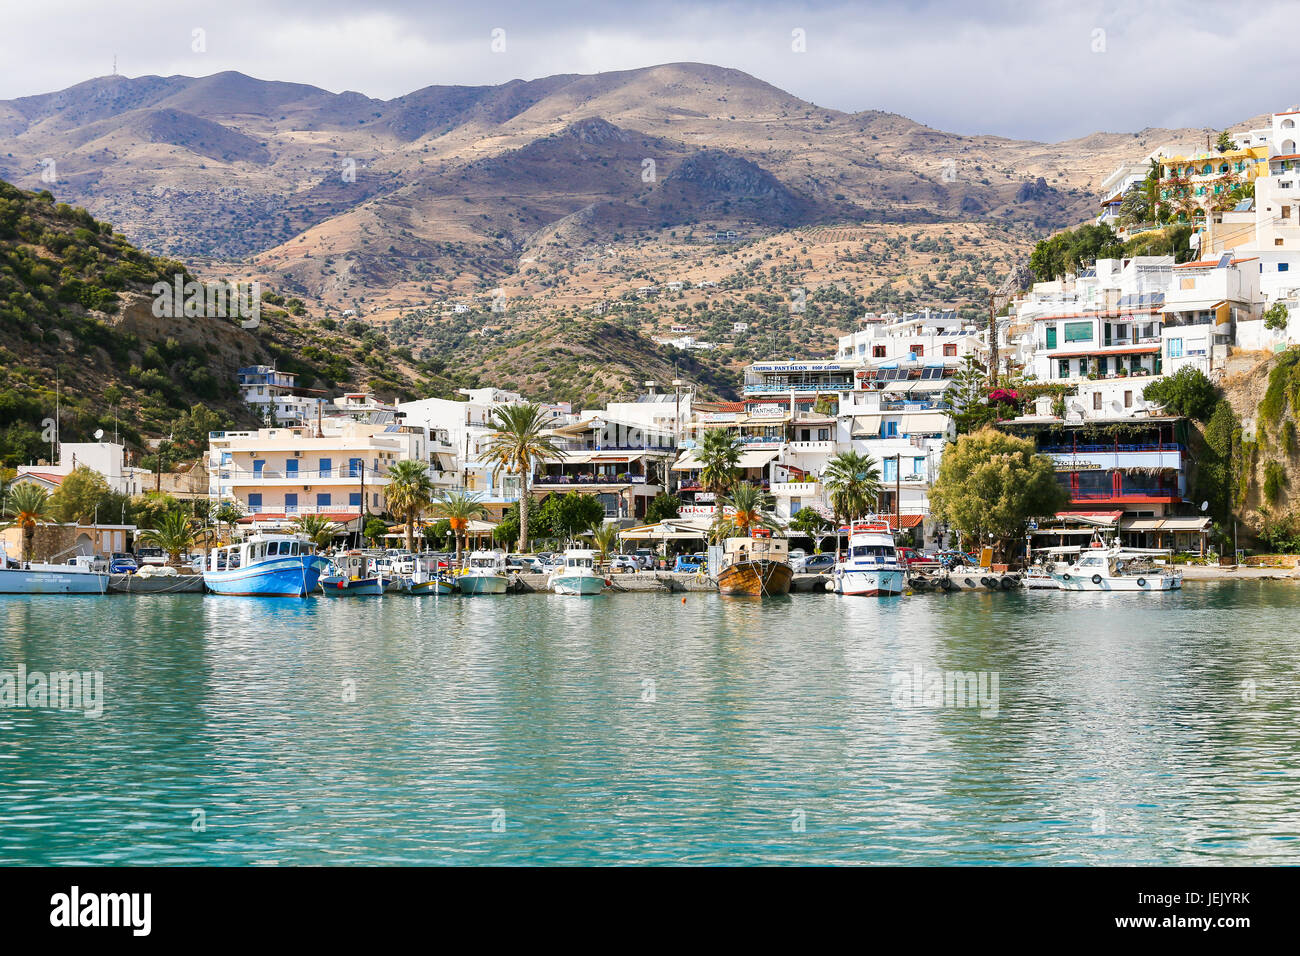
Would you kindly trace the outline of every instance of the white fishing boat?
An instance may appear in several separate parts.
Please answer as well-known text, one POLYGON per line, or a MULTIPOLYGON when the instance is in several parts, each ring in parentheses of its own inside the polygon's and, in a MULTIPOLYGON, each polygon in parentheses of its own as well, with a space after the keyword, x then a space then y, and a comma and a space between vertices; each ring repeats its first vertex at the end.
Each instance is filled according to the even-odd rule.
POLYGON ((106 563, 101 559, 86 555, 76 555, 63 564, 39 562, 20 562, 9 557, 0 542, 0 594, 107 594, 110 577, 106 563))
POLYGON ((564 554, 562 565, 550 573, 548 581, 549 586, 554 593, 570 595, 590 595, 599 594, 605 586, 605 578, 596 572, 595 567, 596 551, 588 549, 567 549, 564 554))
POLYGON ((508 585, 505 553, 500 550, 479 550, 471 553, 466 568, 457 578, 457 586, 462 594, 501 594, 506 592, 508 585))
POLYGON ((455 578, 445 569, 442 555, 434 553, 423 553, 414 556, 413 567, 410 575, 404 578, 404 593, 416 595, 443 595, 455 593, 456 588, 455 578))
POLYGON ((1182 571, 1167 565, 1163 559, 1171 553, 1166 550, 1112 547, 1083 549, 1074 563, 1056 566, 1051 573, 1058 589, 1068 591, 1161 591, 1179 589, 1182 583, 1182 571))
POLYGON ((829 588, 838 594, 856 596, 885 596, 902 594, 906 578, 906 570, 898 554, 893 535, 887 523, 874 521, 866 523, 850 525, 847 555, 834 568, 829 588))
POLYGON ((384 592, 384 582, 374 568, 374 560, 360 551, 351 551, 334 556, 329 566, 320 576, 319 585, 323 594, 329 597, 352 596, 378 596, 384 592))
POLYGON ((1034 553, 1038 557, 1026 571, 1023 579, 1024 587, 1031 590, 1059 590, 1058 583, 1051 574, 1058 564, 1067 565, 1074 562, 1084 549, 1080 546, 1063 547, 1036 549, 1034 553))

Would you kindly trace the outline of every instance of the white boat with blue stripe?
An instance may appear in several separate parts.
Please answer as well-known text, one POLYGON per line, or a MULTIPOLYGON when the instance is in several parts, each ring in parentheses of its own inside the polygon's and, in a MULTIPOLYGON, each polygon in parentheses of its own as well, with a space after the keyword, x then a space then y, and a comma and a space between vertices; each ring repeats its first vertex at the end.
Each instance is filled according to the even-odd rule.
POLYGON ((259 532, 236 544, 214 549, 210 554, 203 575, 205 584, 212 593, 227 595, 281 597, 304 597, 316 591, 320 576, 328 561, 315 553, 314 545, 297 535, 259 532))

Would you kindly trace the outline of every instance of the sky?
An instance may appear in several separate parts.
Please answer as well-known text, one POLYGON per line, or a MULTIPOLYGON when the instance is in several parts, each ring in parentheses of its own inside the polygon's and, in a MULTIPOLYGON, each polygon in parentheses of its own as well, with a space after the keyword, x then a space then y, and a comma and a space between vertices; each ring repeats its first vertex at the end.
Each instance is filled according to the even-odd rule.
POLYGON ((1300 80, 1293 39, 1300 6, 1295 0, 1266 0, 1240 5, 1214 0, 1154 0, 1132 3, 1056 0, 992 3, 975 0, 812 0, 800 4, 773 0, 563 0, 559 2, 352 0, 0 0, 0 99, 55 91, 114 70, 124 75, 205 75, 227 70, 387 99, 433 84, 491 84, 563 73, 591 73, 691 60, 740 69, 810 102, 848 112, 875 109, 898 113, 941 130, 1054 141, 1100 131, 1125 132, 1150 127, 1223 127, 1300 102, 1300 80))

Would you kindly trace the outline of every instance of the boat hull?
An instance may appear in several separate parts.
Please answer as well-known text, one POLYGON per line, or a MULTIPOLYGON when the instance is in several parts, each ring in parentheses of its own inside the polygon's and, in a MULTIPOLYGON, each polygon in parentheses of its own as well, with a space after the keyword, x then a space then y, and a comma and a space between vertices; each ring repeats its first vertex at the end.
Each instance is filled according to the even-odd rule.
POLYGON ((902 594, 905 582, 905 573, 901 570, 852 570, 836 571, 833 580, 835 593, 847 596, 886 596, 902 594))
POLYGON ((562 574, 553 576, 550 583, 552 591, 557 594, 574 595, 593 595, 601 593, 604 587, 604 579, 595 575, 562 574))
POLYGON ((1100 582, 1094 582, 1091 577, 1066 573, 1053 576, 1057 589, 1066 591, 1109 592, 1142 592, 1175 590, 1181 588, 1182 580, 1181 575, 1167 576, 1160 575, 1108 578, 1103 576, 1100 582))
POLYGON ((470 574, 463 574, 457 580, 457 584, 461 593, 473 595, 492 594, 503 594, 507 591, 508 582, 505 576, 494 574, 490 575, 470 574))
POLYGON ((0 594, 105 594, 111 577, 108 573, 88 572, 71 572, 39 570, 0 569, 0 594))
POLYGON ((307 555, 278 558, 248 567, 222 571, 204 571, 203 578, 208 589, 215 594, 234 596, 305 597, 316 591, 323 563, 319 557, 307 555))
POLYGON ((440 579, 435 579, 417 583, 408 582, 405 588, 405 593, 416 595, 446 595, 454 593, 457 588, 454 581, 440 579))
POLYGON ((759 560, 736 562, 723 569, 717 579, 719 593, 731 595, 766 596, 788 594, 793 577, 793 572, 789 565, 778 561, 759 560))
POLYGON ((321 577, 319 584, 321 593, 328 597, 359 596, 377 596, 383 594, 382 582, 377 578, 344 579, 326 575, 321 577))
POLYGON ((109 591, 117 593, 152 594, 181 593, 201 593, 205 590, 202 574, 169 576, 155 575, 145 576, 137 574, 114 574, 110 576, 109 591))

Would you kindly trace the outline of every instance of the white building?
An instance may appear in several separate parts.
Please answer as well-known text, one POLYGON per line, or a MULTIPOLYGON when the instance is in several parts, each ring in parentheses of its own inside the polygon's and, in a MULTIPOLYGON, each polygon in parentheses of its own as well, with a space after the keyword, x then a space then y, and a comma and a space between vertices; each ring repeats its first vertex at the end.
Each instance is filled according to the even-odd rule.
POLYGON ((243 401, 255 410, 261 420, 269 424, 289 424, 305 422, 316 417, 323 400, 320 393, 306 394, 307 390, 297 387, 296 374, 279 371, 272 367, 260 365, 240 368, 236 374, 243 401))
POLYGON ((126 446, 108 442, 91 442, 85 443, 59 442, 59 461, 54 464, 18 465, 14 482, 25 481, 37 484, 51 492, 57 489, 63 479, 78 467, 86 467, 103 477, 110 490, 116 494, 136 495, 152 489, 152 485, 145 486, 143 476, 151 475, 146 470, 129 466, 126 462, 126 446))

